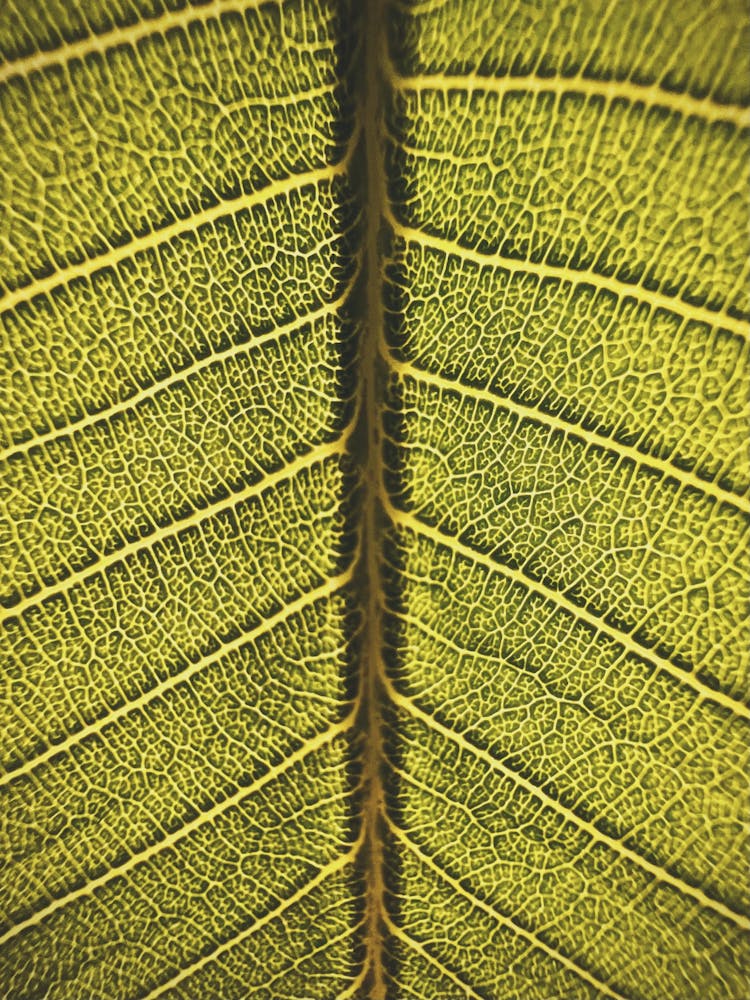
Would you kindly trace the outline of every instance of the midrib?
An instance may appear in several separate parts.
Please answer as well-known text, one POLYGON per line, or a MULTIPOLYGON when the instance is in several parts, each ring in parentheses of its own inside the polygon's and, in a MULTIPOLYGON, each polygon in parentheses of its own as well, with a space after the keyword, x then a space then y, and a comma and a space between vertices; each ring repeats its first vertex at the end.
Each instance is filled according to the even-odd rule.
POLYGON ((363 589, 362 602, 366 616, 360 680, 362 703, 364 801, 365 947, 364 992, 372 1000, 386 1000, 387 991, 384 970, 384 913, 385 907, 382 814, 384 806, 383 769, 382 672, 382 613, 380 563, 383 476, 380 431, 381 366, 384 313, 382 298, 382 263, 379 240, 384 213, 386 190, 382 135, 382 73, 385 38, 385 0, 366 0, 361 24, 364 37, 364 66, 360 78, 360 98, 364 125, 365 167, 362 177, 365 218, 365 260, 366 276, 363 341, 360 356, 359 384, 362 402, 363 482, 361 571, 357 577, 363 589))

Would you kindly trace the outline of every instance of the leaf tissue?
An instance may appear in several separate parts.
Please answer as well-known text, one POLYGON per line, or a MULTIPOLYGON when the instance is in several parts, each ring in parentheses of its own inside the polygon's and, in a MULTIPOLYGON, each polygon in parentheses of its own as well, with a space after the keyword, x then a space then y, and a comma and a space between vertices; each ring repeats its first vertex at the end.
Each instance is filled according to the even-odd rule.
POLYGON ((750 546, 750 155, 750 13, 744 0, 571 0, 4 0, 0 13, 0 996, 12 1000, 594 1000, 746 1000, 750 995, 750 546))

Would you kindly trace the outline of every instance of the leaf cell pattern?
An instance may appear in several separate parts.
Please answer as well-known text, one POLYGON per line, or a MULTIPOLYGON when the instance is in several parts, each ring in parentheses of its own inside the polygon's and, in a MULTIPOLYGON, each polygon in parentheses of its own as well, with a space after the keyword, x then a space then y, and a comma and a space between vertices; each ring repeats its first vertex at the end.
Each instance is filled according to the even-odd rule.
POLYGON ((664 1000, 744 1000, 750 974, 748 608, 750 585, 749 335, 750 19, 743 3, 512 0, 9 0, 0 6, 0 601, 0 995, 15 999, 354 1000, 664 1000))
POLYGON ((347 445, 356 418, 355 369, 361 323, 351 303, 361 267, 361 204, 349 173, 357 139, 352 80, 357 34, 341 3, 165 5, 153 4, 4 4, 0 25, 0 99, 2 399, 2 703, 0 993, 5 997, 281 997, 325 1000, 356 988, 362 906, 357 865, 356 650, 363 621, 351 586, 357 559, 356 476, 347 445))
POLYGON ((395 3, 390 20, 386 109, 385 414, 384 686, 387 704, 388 953, 392 996, 412 1000, 451 997, 741 998, 747 995, 749 908, 748 881, 748 504, 748 73, 738 5, 482 2, 447 0, 439 3, 395 3))

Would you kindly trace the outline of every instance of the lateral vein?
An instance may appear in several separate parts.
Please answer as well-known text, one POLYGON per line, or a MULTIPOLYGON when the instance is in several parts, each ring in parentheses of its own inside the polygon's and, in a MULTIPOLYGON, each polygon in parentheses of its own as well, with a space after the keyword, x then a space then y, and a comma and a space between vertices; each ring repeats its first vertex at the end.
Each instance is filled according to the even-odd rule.
POLYGON ((60 754, 67 753, 89 737, 101 735, 105 729, 117 721, 146 706, 195 675, 210 667, 232 653, 268 634, 295 614, 311 606, 319 600, 332 595, 351 581, 353 574, 351 566, 347 571, 330 579, 326 583, 293 601, 254 628, 221 645, 218 649, 166 678, 153 687, 68 736, 60 742, 49 746, 46 750, 27 760, 17 768, 0 775, 0 788, 34 771, 38 767, 60 754))
POLYGON ((414 699, 402 694, 388 678, 385 685, 389 697, 393 703, 421 722, 428 728, 487 765, 493 770, 522 788, 536 799, 589 836, 593 841, 603 845, 650 875, 656 880, 695 900, 702 908, 711 910, 743 930, 750 930, 750 917, 721 901, 708 896, 704 891, 672 873, 665 867, 650 861, 638 852, 628 847, 620 840, 604 833, 595 824, 547 793, 543 788, 526 778, 484 749, 478 746, 460 732, 442 723, 429 713, 420 708, 414 699))
POLYGON ((471 997, 475 1000, 485 1000, 457 974, 447 967, 427 950, 424 946, 395 924, 386 914, 384 921, 390 933, 400 940, 436 968, 447 978, 464 991, 467 997, 471 997))
POLYGON ((452 391, 473 400, 484 401, 526 420, 530 419, 543 424, 570 437, 578 438, 589 446, 604 449, 639 466, 654 469, 664 477, 674 479, 683 487, 689 487, 722 503, 729 504, 750 516, 750 498, 722 488, 715 480, 706 480, 692 472, 680 468, 668 460, 640 451, 637 447, 617 442, 611 437, 595 432, 546 412, 533 405, 522 403, 490 390, 469 385, 390 357, 389 366, 399 375, 405 375, 442 391, 452 391))
POLYGON ((149 550, 159 543, 171 538, 188 528, 197 526, 209 519, 292 478, 297 474, 328 458, 344 454, 349 433, 345 432, 336 442, 315 447, 276 471, 216 502, 197 509, 191 514, 156 529, 146 536, 130 542, 99 558, 96 562, 74 571, 62 580, 42 588, 8 608, 1 624, 22 615, 31 608, 40 604, 53 597, 65 594, 77 585, 101 574, 112 565, 119 563, 140 552, 149 550))
POLYGON ((528 941, 534 948, 545 953, 567 969, 613 1000, 629 1000, 624 996, 617 992, 593 974, 560 951, 547 943, 536 933, 525 928, 512 918, 501 912, 469 891, 416 845, 409 837, 386 816, 385 821, 394 837, 416 856, 424 864, 434 872, 458 894, 468 901, 472 906, 483 911, 493 919, 528 941))
POLYGON ((143 1000, 153 1000, 172 989, 210 963, 254 934, 293 906, 329 877, 340 871, 353 862, 360 847, 357 841, 348 852, 323 866, 315 876, 273 910, 266 914, 247 928, 232 936, 208 954, 204 955, 170 979, 149 993, 143 1000))
POLYGON ((719 103, 708 98, 695 98, 688 94, 666 90, 657 84, 639 84, 631 80, 605 81, 579 75, 568 77, 558 75, 544 78, 533 75, 493 77, 473 73, 462 76, 439 73, 404 76, 394 73, 391 78, 395 87, 400 90, 424 91, 428 90, 473 92, 478 91, 501 95, 521 91, 536 94, 551 93, 560 96, 567 94, 579 94, 590 99, 602 98, 607 104, 621 99, 630 103, 663 108, 686 117, 697 117, 710 122, 728 122, 740 129, 750 127, 750 108, 746 106, 719 103))
POLYGON ((640 659, 649 662, 681 683, 692 688, 701 699, 715 702, 734 714, 746 720, 750 720, 750 706, 723 691, 709 687, 693 673, 679 669, 667 658, 634 640, 631 634, 611 627, 605 621, 586 608, 575 603, 562 593, 491 557, 461 542, 454 536, 449 535, 427 524, 415 516, 397 508, 388 500, 386 504, 387 511, 394 524, 406 526, 416 533, 450 550, 476 564, 482 565, 541 595, 567 611, 576 618, 584 621, 597 631, 608 636, 640 659))
MULTIPOLYGON (((192 820, 145 849, 132 855, 122 864, 111 869, 77 889, 53 900, 49 904, 26 919, 15 924, 0 938, 0 947, 30 928, 42 922, 56 911, 85 896, 93 896, 96 891, 115 879, 128 874, 132 869, 176 845, 196 830, 213 821, 234 806, 255 793, 318 750, 349 730, 353 724, 356 712, 356 707, 345 719, 309 740, 301 747, 249 785, 240 788, 192 820)), ((339 860, 342 865, 347 862, 339 860)))
POLYGON ((750 322, 731 316, 727 312, 694 305, 682 299, 653 290, 587 269, 576 270, 568 266, 523 260, 508 256, 496 251, 485 253, 464 246, 456 240, 435 236, 424 230, 400 223, 393 213, 388 212, 388 221, 395 234, 406 240, 431 247, 447 255, 473 261, 481 266, 496 265, 504 267, 512 271, 528 273, 544 279, 561 279, 610 291, 619 298, 632 298, 650 305, 653 309, 660 308, 678 317, 684 317, 732 332, 747 341, 750 330, 750 322))
POLYGON ((164 378, 117 402, 85 415, 64 425, 36 435, 27 440, 11 446, 0 453, 0 462, 3 462, 103 421, 107 421, 116 415, 134 408, 144 401, 213 365, 247 354, 258 348, 270 343, 275 343, 283 337, 309 324, 314 324, 325 317, 334 315, 345 302, 357 280, 356 272, 344 292, 335 300, 325 304, 315 311, 297 318, 250 340, 232 344, 223 350, 213 352, 183 368, 174 371, 164 378))
POLYGON ((79 263, 56 269, 46 277, 37 279, 4 294, 0 299, 0 313, 16 308, 21 303, 48 293, 55 288, 111 267, 144 251, 158 246, 186 233, 193 232, 204 225, 267 202, 280 195, 289 194, 308 185, 317 185, 346 174, 356 139, 354 135, 351 147, 339 163, 274 181, 253 192, 222 200, 212 207, 190 214, 162 227, 154 229, 142 236, 131 237, 128 241, 93 257, 88 257, 79 263))
POLYGON ((260 7, 264 0, 214 0, 201 6, 195 6, 189 1, 189 5, 181 10, 165 10, 162 14, 135 22, 127 27, 116 26, 99 34, 92 33, 77 41, 63 44, 53 49, 39 50, 30 55, 7 61, 0 66, 0 84, 17 75, 25 75, 74 59, 82 59, 93 53, 105 54, 109 49, 123 45, 135 46, 139 42, 153 34, 163 34, 170 29, 187 27, 196 22, 204 22, 219 17, 226 12, 242 12, 260 7))

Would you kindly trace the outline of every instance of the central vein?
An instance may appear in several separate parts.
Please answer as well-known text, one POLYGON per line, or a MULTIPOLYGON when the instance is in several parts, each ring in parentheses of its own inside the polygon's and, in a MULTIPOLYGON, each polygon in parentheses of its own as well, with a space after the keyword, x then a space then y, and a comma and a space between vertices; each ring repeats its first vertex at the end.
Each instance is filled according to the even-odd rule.
POLYGON ((383 337, 382 266, 379 241, 386 195, 382 132, 381 59, 385 38, 382 0, 367 0, 363 21, 365 37, 365 60, 363 86, 363 107, 366 174, 365 203, 366 223, 365 264, 367 277, 365 329, 360 362, 360 386, 364 402, 363 415, 366 426, 362 536, 362 574, 366 588, 366 632, 362 662, 363 725, 365 729, 364 765, 365 797, 364 813, 365 833, 366 939, 366 990, 371 1000, 386 1000, 383 956, 384 870, 382 827, 384 793, 382 772, 383 754, 381 617, 382 613, 380 567, 382 508, 380 502, 383 486, 380 428, 380 369, 382 364, 380 346, 383 337))

